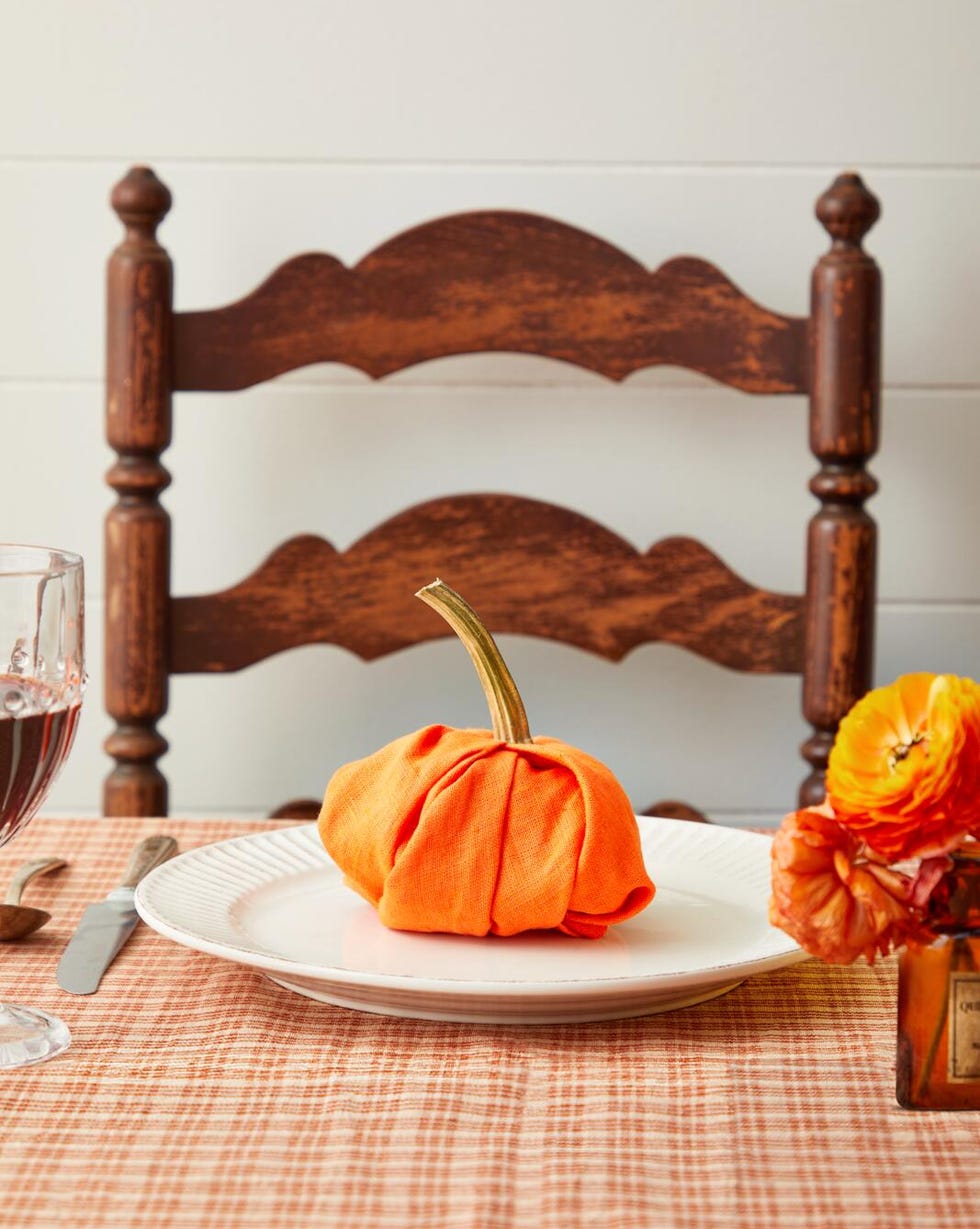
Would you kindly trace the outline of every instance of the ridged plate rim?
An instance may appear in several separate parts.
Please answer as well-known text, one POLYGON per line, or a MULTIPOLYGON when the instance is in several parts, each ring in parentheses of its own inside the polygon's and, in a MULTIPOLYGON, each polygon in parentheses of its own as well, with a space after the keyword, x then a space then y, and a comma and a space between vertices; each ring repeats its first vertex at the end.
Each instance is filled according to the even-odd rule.
MULTIPOLYGON (((607 1018, 622 1007, 622 1014, 645 1014, 699 989, 705 998, 748 977, 792 964, 807 957, 787 935, 769 925, 766 913, 769 887, 771 837, 751 831, 658 818, 638 818, 645 859, 660 889, 670 885, 670 865, 688 864, 725 877, 759 909, 758 955, 751 959, 705 964, 664 973, 523 980, 418 976, 413 973, 384 972, 297 960, 284 951, 263 950, 242 941, 231 916, 238 903, 260 888, 288 886, 289 878, 322 869, 325 875, 340 878, 340 872, 321 846, 314 824, 250 833, 189 850, 152 871, 136 889, 136 907, 142 919, 156 931, 181 945, 261 970, 278 981, 312 983, 285 987, 303 995, 386 1014, 411 1015, 414 1008, 428 1018, 489 1019, 519 1010, 523 1002, 541 1018, 607 1018), (466 1015, 466 1000, 479 1007, 480 1015, 466 1015), (488 999, 500 1004, 499 1014, 487 1006, 488 999)), ((436 944, 446 937, 432 934, 423 938, 436 944)), ((495 939, 474 942, 509 942, 495 939)))

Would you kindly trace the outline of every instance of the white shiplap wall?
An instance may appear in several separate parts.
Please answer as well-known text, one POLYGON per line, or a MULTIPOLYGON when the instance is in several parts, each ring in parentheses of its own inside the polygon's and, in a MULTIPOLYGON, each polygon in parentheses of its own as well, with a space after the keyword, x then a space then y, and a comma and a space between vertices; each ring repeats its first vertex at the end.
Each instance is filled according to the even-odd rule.
MULTIPOLYGON (((92 688, 76 751, 47 805, 50 811, 96 811, 103 772, 101 520, 111 498, 100 477, 111 459, 102 441, 103 262, 119 233, 106 194, 131 162, 150 161, 174 191, 176 205, 160 234, 177 262, 177 308, 211 306, 240 296, 288 254, 323 248, 351 262, 396 231, 454 209, 511 207, 551 213, 608 238, 651 266, 684 251, 714 260, 752 295, 782 312, 805 313, 810 266, 825 244, 811 205, 839 168, 857 167, 884 205, 868 244, 885 270, 885 441, 873 468, 883 485, 871 508, 882 526, 878 679, 914 668, 980 671, 980 557, 971 530, 980 520, 980 358, 974 308, 980 276, 980 97, 975 49, 980 41, 980 6, 969 0, 605 0, 499 0, 492 6, 449 0, 279 0, 141 0, 37 0, 4 13, 7 56, 0 80, 0 426, 7 451, 1 537, 74 546, 88 556, 92 688)), ((167 503, 175 517, 175 585, 187 592, 238 579, 289 532, 315 530, 342 546, 407 502, 465 488, 507 489, 574 505, 643 547, 669 532, 694 532, 755 583, 782 589, 801 585, 803 527, 812 510, 804 406, 798 399, 754 400, 677 372, 642 372, 620 388, 558 365, 502 355, 433 363, 376 386, 355 373, 319 367, 240 396, 179 398, 167 503), (759 517, 779 513, 785 531, 760 538, 759 517)), ((666 647, 645 648, 617 667, 551 646, 513 640, 507 647, 536 728, 587 747, 612 765, 637 801, 674 793, 738 823, 788 808, 802 770, 796 681, 744 679, 666 647)), ((307 649, 230 679, 176 679, 166 731, 175 810, 261 811, 295 792, 318 793, 336 765, 428 720, 482 723, 482 700, 465 655, 447 641, 367 667, 334 649, 307 649)))

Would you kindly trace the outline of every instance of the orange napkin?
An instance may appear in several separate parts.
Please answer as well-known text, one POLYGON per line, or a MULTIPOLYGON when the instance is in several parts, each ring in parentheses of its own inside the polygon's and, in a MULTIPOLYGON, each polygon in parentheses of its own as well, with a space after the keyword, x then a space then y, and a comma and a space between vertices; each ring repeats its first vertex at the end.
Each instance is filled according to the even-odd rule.
POLYGON ((377 908, 382 923, 397 930, 507 936, 531 929, 554 928, 571 935, 598 938, 609 926, 635 915, 651 901, 655 890, 643 864, 636 819, 625 793, 606 766, 557 739, 542 737, 523 743, 502 742, 488 731, 434 725, 400 738, 370 756, 340 768, 328 784, 319 820, 320 838, 352 887, 377 908))

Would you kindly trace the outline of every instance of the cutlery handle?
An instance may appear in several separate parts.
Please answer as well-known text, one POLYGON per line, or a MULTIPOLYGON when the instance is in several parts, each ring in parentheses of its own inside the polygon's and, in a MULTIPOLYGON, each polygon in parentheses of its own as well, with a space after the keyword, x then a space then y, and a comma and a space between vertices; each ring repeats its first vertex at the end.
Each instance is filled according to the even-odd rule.
POLYGON ((66 862, 62 859, 54 857, 46 857, 29 861, 19 868, 11 881, 3 903, 17 906, 20 902, 22 893, 27 884, 36 876, 66 866, 66 862))
POLYGON ((142 878, 151 870, 171 857, 177 850, 178 846, 175 839, 166 835, 155 835, 142 840, 135 846, 123 880, 119 886, 125 888, 135 888, 142 878))

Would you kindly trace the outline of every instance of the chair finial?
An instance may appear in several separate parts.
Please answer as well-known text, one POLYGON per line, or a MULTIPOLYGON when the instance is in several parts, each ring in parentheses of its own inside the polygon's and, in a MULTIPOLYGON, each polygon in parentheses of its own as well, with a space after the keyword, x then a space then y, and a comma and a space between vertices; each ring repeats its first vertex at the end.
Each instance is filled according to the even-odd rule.
POLYGON ((172 201, 171 192, 149 166, 133 166, 113 188, 110 199, 112 207, 124 224, 150 236, 154 235, 157 227, 170 209, 172 201))
POLYGON ((860 176, 856 172, 849 171, 838 175, 830 187, 821 195, 816 204, 816 216, 835 242, 859 247, 863 238, 876 222, 880 214, 879 200, 868 190, 860 176))

